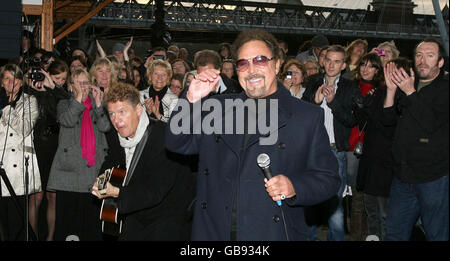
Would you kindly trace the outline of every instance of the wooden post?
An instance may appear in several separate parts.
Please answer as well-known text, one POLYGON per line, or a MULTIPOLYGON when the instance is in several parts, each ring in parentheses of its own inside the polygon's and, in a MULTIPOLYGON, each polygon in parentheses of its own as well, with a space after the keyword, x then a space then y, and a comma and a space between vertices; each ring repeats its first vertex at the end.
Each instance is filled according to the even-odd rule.
POLYGON ((53 38, 54 20, 53 22, 54 17, 53 12, 54 0, 43 0, 42 3, 41 25, 40 36, 40 47, 48 51, 53 51, 53 38))

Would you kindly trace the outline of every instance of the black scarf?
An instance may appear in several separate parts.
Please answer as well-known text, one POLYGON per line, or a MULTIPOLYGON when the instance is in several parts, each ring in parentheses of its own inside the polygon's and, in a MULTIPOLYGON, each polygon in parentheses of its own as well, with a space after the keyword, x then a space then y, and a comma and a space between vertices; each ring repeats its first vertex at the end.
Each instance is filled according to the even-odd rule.
POLYGON ((160 102, 159 108, 159 112, 160 114, 164 115, 164 113, 162 99, 166 93, 168 89, 168 86, 166 86, 162 89, 160 91, 156 91, 153 87, 154 86, 150 86, 149 89, 149 97, 147 98, 153 98, 154 101, 156 96, 157 96, 160 102))

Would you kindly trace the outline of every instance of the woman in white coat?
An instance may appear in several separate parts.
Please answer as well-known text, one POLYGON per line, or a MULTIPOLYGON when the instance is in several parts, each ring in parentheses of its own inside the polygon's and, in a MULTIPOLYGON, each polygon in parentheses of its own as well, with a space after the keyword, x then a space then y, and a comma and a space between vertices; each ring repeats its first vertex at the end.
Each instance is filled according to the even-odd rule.
MULTIPOLYGON (((13 64, 6 64, 0 72, 0 77, 3 95, 2 110, 0 121, 0 165, 5 171, 8 179, 11 184, 23 211, 25 208, 26 197, 42 190, 38 165, 32 140, 32 130, 38 116, 38 110, 36 98, 24 93, 22 87, 24 80, 23 73, 17 65, 13 64), (25 159, 28 159, 28 166, 25 165, 25 159), (28 187, 25 185, 28 180, 28 187), (28 173, 28 179, 25 178, 28 173)), ((15 205, 10 192, 7 188, 2 178, 0 190, 0 228, 3 232, 3 240, 13 241, 25 239, 25 229, 28 224, 24 225, 24 218, 15 205)))

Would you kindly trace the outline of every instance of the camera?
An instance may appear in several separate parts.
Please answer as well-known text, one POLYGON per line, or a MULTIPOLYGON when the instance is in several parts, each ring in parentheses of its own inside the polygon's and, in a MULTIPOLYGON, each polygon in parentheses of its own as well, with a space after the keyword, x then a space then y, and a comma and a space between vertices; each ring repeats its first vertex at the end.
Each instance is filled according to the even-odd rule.
POLYGON ((380 56, 385 56, 385 50, 383 49, 377 49, 377 54, 380 56))
POLYGON ((363 154, 363 142, 359 141, 361 142, 358 142, 355 146, 353 154, 358 157, 362 156, 363 154))
POLYGON ((45 76, 43 73, 39 72, 42 68, 41 67, 41 59, 37 57, 34 58, 26 59, 25 62, 28 66, 28 68, 31 68, 31 72, 28 73, 24 76, 27 77, 29 80, 30 78, 33 82, 34 83, 45 80, 45 76))
POLYGON ((164 60, 165 56, 163 55, 155 55, 154 58, 154 60, 164 60))
POLYGON ((292 71, 287 71, 286 73, 286 77, 287 79, 291 79, 292 77, 292 71))

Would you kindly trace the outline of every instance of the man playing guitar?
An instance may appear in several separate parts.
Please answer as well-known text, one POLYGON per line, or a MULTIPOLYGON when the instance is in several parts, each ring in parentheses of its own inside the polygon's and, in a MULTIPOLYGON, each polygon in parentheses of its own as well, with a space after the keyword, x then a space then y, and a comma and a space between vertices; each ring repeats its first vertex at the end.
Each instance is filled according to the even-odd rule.
POLYGON ((118 240, 189 240, 191 225, 191 213, 188 208, 195 196, 195 180, 188 166, 188 160, 182 156, 167 151, 164 146, 165 123, 151 121, 140 103, 138 90, 134 86, 124 83, 120 83, 113 87, 105 94, 104 103, 107 107, 111 122, 117 134, 109 135, 108 143, 109 151, 102 168, 108 176, 99 175, 106 184, 97 179, 92 188, 92 194, 100 199, 104 199, 100 218, 104 221, 104 233, 108 233, 105 228, 114 223, 120 227, 116 231, 119 236, 118 240), (118 172, 122 177, 120 182, 111 182, 118 172), (116 167, 121 164, 126 166, 126 175, 116 167), (105 218, 109 213, 113 213, 114 218, 105 218))

